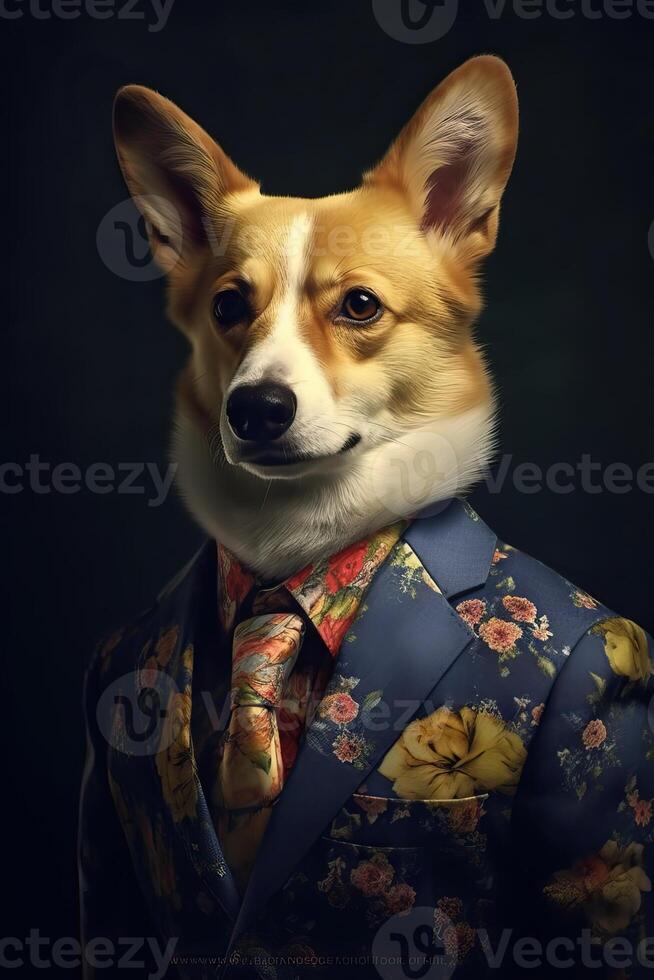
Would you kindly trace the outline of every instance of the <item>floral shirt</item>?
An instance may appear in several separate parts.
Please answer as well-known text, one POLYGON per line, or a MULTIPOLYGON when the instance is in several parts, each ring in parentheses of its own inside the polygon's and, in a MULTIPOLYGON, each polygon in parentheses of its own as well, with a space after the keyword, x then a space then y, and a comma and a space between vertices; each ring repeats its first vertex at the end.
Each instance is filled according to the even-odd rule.
MULTIPOLYGON (((365 593, 378 569, 397 542, 405 526, 405 522, 398 522, 344 549, 323 562, 311 564, 278 586, 263 588, 253 575, 221 543, 217 545, 217 577, 218 615, 220 623, 219 648, 214 656, 196 666, 198 687, 202 680, 203 697, 197 698, 191 721, 194 756, 216 826, 221 817, 222 801, 217 781, 223 747, 223 729, 212 722, 217 712, 225 714, 228 692, 225 688, 225 664, 230 662, 234 627, 251 616, 288 611, 301 612, 312 628, 305 633, 299 657, 286 686, 278 721, 284 771, 281 775, 281 785, 292 770, 305 729, 311 722, 318 707, 323 715, 345 718, 349 709, 346 696, 333 695, 329 701, 321 701, 342 641, 353 621, 365 593)), ((259 751, 270 758, 268 745, 257 744, 259 751)), ((240 675, 239 684, 246 687, 249 678, 240 675)))

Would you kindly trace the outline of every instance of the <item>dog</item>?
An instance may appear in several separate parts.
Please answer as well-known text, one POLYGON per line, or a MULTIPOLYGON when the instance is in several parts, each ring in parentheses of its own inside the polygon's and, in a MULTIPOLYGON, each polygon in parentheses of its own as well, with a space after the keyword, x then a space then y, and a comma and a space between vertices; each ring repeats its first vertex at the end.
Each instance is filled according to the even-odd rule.
POLYGON ((232 162, 212 138, 170 101, 150 90, 130 84, 117 94, 114 117, 115 142, 125 181, 150 227, 153 256, 168 275, 168 314, 190 342, 191 356, 178 385, 173 450, 181 492, 199 524, 265 579, 279 578, 360 538, 403 513, 463 493, 485 470, 492 454, 495 407, 492 381, 472 329, 482 305, 478 278, 481 263, 495 246, 501 198, 513 165, 518 132, 517 88, 504 62, 486 55, 463 65, 429 95, 378 165, 367 172, 356 190, 314 200, 268 196, 232 162), (402 493, 401 475, 415 470, 417 453, 430 469, 415 494, 402 493))
POLYGON ((188 339, 191 353, 177 387, 173 448, 181 493, 210 540, 144 614, 99 645, 87 672, 85 701, 89 749, 80 810, 81 903, 84 940, 160 933, 182 976, 195 976, 191 964, 219 964, 212 976, 285 979, 334 975, 333 963, 355 963, 361 978, 380 976, 383 963, 411 962, 428 971, 423 935, 442 949, 447 976, 513 976, 525 949, 566 950, 570 960, 548 959, 585 975, 587 950, 609 957, 614 936, 640 950, 652 926, 654 740, 647 713, 654 691, 651 639, 566 579, 501 541, 461 498, 486 469, 493 451, 496 404, 492 380, 472 328, 481 308, 480 267, 496 243, 501 199, 514 162, 518 131, 517 89, 505 63, 486 55, 465 63, 434 90, 357 189, 314 200, 267 196, 196 123, 160 94, 133 84, 117 93, 113 127, 120 166, 137 206, 146 218, 153 255, 168 277, 168 314, 188 339))

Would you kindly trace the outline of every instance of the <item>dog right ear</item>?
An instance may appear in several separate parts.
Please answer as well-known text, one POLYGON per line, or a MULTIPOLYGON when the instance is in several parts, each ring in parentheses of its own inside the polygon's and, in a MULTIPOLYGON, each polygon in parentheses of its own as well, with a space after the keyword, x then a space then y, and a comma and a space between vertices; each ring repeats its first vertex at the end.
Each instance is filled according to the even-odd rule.
POLYGON ((151 89, 137 85, 129 85, 119 89, 114 102, 113 123, 116 151, 125 180, 136 205, 147 220, 153 258, 168 272, 179 260, 210 241, 216 218, 227 195, 250 190, 258 190, 258 184, 242 173, 212 138, 176 105, 151 89))
POLYGON ((506 64, 497 57, 479 56, 468 61, 451 74, 429 95, 397 138, 381 162, 365 178, 366 183, 396 187, 403 193, 422 231, 427 235, 437 235, 447 240, 462 262, 473 269, 492 251, 497 237, 500 202, 513 165, 518 137, 518 103, 515 83, 506 64))

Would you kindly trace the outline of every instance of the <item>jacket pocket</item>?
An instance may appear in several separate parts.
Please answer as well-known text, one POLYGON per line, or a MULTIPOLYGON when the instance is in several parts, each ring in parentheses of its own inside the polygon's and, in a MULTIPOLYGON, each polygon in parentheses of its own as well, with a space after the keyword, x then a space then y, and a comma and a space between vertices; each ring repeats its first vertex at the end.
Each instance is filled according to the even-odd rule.
POLYGON ((409 800, 371 796, 357 793, 352 796, 333 819, 326 833, 332 840, 377 847, 428 847, 455 853, 464 848, 485 848, 484 824, 486 794, 461 799, 432 801, 426 800, 409 800))

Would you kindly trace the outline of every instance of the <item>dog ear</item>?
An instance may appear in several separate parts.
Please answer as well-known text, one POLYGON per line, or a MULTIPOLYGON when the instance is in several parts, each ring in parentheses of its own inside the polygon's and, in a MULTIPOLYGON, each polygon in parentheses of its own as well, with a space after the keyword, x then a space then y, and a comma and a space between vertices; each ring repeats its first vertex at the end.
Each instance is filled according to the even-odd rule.
POLYGON ((167 272, 188 252, 208 242, 212 233, 212 222, 227 195, 258 188, 257 184, 241 172, 209 135, 172 102, 150 89, 137 85, 129 85, 119 89, 114 102, 113 125, 117 155, 128 188, 137 206, 148 222, 151 247, 156 260, 167 272))
POLYGON ((500 200, 510 174, 515 156, 518 132, 518 104, 515 84, 506 63, 494 56, 482 56, 469 60, 444 80, 426 99, 392 145, 381 163, 364 177, 364 183, 399 188, 407 196, 420 227, 426 232, 436 232, 450 240, 465 263, 474 264, 493 250, 497 234, 500 200))

